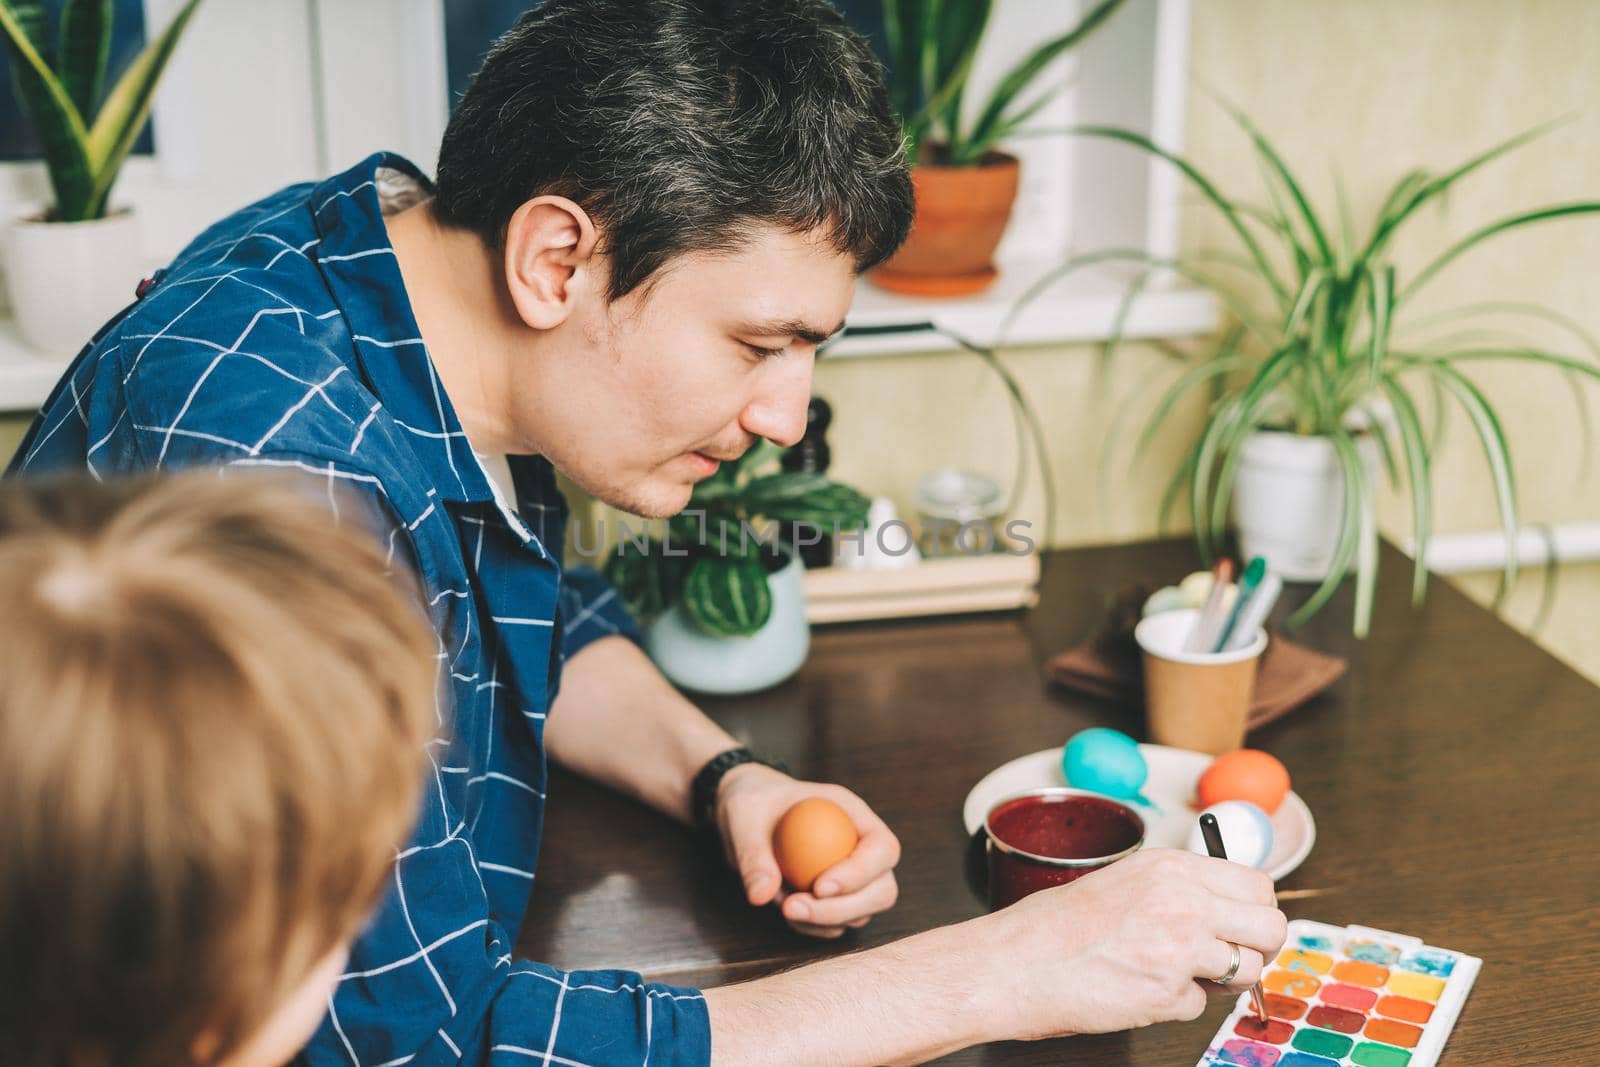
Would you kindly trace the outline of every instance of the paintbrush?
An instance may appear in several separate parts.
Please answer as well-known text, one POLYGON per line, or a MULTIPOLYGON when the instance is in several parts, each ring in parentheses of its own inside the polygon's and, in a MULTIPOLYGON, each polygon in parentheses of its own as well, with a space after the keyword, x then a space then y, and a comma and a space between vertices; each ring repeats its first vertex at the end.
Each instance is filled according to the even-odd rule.
MULTIPOLYGON (((1226 861, 1227 857, 1218 822, 1213 814, 1206 812, 1199 817, 1200 826, 1209 855, 1226 861)), ((1250 987, 1252 1004, 1260 1022, 1265 1025, 1268 1019, 1262 988, 1259 980, 1250 987)))

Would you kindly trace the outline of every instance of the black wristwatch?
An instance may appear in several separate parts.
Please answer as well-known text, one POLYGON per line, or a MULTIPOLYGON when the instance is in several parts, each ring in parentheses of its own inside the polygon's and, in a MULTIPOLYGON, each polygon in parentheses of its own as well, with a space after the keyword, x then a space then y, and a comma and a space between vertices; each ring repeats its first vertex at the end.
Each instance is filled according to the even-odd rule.
POLYGON ((716 828, 716 799, 721 780, 733 768, 748 763, 758 763, 788 774, 790 769, 781 760, 756 754, 747 747, 738 747, 726 751, 709 760, 695 776, 690 786, 690 808, 695 825, 708 829, 716 828))

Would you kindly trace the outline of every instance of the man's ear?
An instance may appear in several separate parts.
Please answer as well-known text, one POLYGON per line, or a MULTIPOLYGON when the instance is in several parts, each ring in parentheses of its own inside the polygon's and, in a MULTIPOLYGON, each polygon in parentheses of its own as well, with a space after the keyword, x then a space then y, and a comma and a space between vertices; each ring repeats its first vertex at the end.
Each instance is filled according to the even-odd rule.
POLYGON ((577 294, 585 284, 592 284, 595 274, 596 229, 588 213, 576 203, 564 197, 546 195, 531 199, 520 206, 509 220, 505 236, 504 269, 509 295, 520 317, 531 329, 550 329, 560 325, 571 314, 577 294))

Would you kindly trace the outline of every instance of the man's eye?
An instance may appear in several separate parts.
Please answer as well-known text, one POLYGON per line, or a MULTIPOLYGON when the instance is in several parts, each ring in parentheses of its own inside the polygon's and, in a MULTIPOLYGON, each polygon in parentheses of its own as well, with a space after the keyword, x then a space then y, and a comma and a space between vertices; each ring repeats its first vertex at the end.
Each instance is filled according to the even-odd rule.
POLYGON ((786 350, 786 348, 768 348, 746 342, 744 342, 746 348, 754 354, 762 358, 770 358, 782 355, 786 350))

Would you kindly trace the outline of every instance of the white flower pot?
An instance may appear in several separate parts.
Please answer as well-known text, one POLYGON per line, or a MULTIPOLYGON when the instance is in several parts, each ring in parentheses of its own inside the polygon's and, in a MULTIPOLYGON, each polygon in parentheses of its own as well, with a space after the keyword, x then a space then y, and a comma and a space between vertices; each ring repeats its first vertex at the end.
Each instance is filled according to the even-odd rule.
POLYGON ((767 577, 773 600, 771 617, 757 633, 742 637, 718 637, 704 632, 678 604, 649 623, 644 630, 645 648, 666 677, 680 687, 708 694, 737 694, 754 692, 774 686, 794 675, 803 663, 809 649, 809 626, 806 620, 802 563, 793 555, 787 564, 767 577))
MULTIPOLYGON (((1329 438, 1278 432, 1252 432, 1243 444, 1232 502, 1242 558, 1265 557, 1270 568, 1288 581, 1322 581, 1330 569, 1343 521, 1345 481, 1335 448, 1329 438)), ((1377 445, 1368 437, 1357 438, 1357 449, 1368 474, 1369 497, 1378 459, 1377 445)))
POLYGON ((28 217, 13 219, 4 236, 5 272, 12 311, 23 339, 42 356, 70 359, 113 314, 132 301, 142 274, 138 220, 130 210, 123 210, 98 220, 75 222, 47 222, 28 217))

